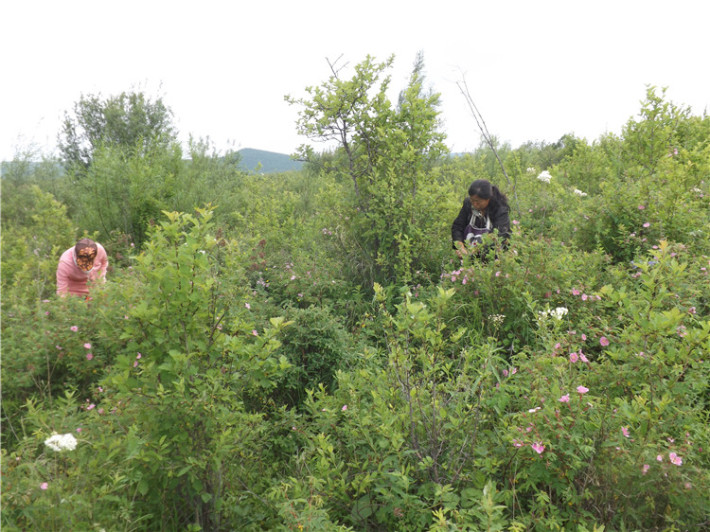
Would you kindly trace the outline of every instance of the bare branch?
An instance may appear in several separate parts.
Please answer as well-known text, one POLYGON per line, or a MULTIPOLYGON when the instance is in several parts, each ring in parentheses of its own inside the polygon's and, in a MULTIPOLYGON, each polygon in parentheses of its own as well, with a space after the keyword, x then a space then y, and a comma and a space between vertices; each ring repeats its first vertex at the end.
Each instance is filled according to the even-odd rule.
POLYGON ((457 81, 456 84, 466 101, 480 131, 486 143, 493 152, 506 179, 509 187, 514 193, 516 211, 520 214, 518 203, 517 192, 513 186, 500 157, 496 149, 486 124, 471 95, 466 81, 463 75, 461 81, 457 81))

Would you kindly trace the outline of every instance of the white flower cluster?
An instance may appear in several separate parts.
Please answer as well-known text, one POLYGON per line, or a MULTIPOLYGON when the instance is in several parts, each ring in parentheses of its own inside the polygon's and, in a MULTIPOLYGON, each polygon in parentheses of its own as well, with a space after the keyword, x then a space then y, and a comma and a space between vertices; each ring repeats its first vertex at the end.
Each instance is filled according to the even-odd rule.
POLYGON ((579 196, 584 197, 588 194, 578 189, 574 189, 574 194, 575 194, 579 196))
POLYGON ((540 173, 537 177, 537 179, 546 183, 550 183, 550 182, 552 178, 551 174, 546 170, 540 173))
POLYGON ((530 174, 534 174, 536 171, 537 170, 533 167, 528 167, 526 170, 526 172, 530 174))
POLYGON ((539 312, 541 318, 552 317, 558 320, 560 320, 568 313, 568 309, 564 307, 558 307, 553 310, 548 310, 539 312))
POLYGON ((505 315, 500 314, 497 314, 493 315, 489 315, 488 318, 490 320, 496 325, 500 326, 503 322, 505 318, 505 315))
POLYGON ((66 434, 60 435, 55 433, 44 442, 49 448, 56 452, 60 452, 66 450, 71 451, 75 449, 77 444, 76 438, 71 434, 66 434))

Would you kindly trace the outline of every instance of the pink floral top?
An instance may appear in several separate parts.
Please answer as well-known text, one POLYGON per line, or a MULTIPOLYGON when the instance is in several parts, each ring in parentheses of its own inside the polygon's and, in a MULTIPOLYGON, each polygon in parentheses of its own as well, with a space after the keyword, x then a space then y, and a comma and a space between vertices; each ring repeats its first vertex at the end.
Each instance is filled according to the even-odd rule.
POLYGON ((57 294, 63 295, 68 293, 76 295, 87 295, 89 291, 88 281, 94 282, 98 280, 105 282, 105 277, 108 264, 108 260, 106 252, 102 245, 97 243, 97 252, 92 269, 87 272, 80 269, 76 263, 75 250, 74 246, 65 251, 60 258, 56 273, 57 287, 57 294))

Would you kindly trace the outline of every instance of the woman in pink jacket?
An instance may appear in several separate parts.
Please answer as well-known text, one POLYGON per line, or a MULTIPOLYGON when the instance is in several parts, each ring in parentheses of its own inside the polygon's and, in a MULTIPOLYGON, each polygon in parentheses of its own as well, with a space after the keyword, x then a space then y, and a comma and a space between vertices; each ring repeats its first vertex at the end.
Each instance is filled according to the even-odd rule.
POLYGON ((60 258, 56 273, 57 285, 57 294, 62 295, 71 294, 84 296, 89 294, 89 282, 104 281, 108 264, 107 254, 102 245, 86 238, 78 241, 76 245, 64 252, 60 258))

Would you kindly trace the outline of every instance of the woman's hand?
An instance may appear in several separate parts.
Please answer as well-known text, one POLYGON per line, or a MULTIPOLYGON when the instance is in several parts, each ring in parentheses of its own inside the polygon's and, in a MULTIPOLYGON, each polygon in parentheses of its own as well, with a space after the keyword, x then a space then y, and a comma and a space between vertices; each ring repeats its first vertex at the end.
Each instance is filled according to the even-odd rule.
POLYGON ((466 248, 465 244, 461 241, 456 241, 454 244, 456 248, 455 252, 459 258, 463 258, 464 256, 468 255, 468 251, 466 248))

